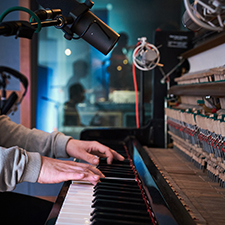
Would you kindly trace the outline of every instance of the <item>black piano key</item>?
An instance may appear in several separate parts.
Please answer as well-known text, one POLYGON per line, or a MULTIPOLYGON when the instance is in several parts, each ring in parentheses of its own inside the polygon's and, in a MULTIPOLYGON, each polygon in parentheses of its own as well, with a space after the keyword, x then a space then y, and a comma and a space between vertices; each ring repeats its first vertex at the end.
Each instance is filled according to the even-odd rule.
POLYGON ((138 191, 135 192, 131 190, 130 192, 130 190, 112 189, 107 190, 104 188, 100 188, 95 191, 94 190, 93 196, 103 195, 118 196, 127 197, 138 198, 142 198, 142 193, 138 191))
POLYGON ((102 166, 103 165, 98 165, 97 168, 101 170, 112 170, 123 171, 134 172, 131 167, 127 165, 123 166, 108 165, 102 166))
POLYGON ((105 213, 103 212, 108 213, 120 214, 131 215, 138 216, 149 217, 149 212, 148 214, 147 210, 141 210, 141 211, 136 209, 132 210, 134 209, 119 208, 103 207, 96 206, 98 207, 94 208, 90 215, 92 216, 96 213, 100 212, 105 213))
POLYGON ((132 165, 131 167, 129 160, 128 162, 122 161, 113 161, 112 164, 107 164, 107 162, 102 163, 101 161, 99 164, 99 166, 110 167, 115 167, 128 168, 132 168, 132 165))
POLYGON ((115 177, 124 178, 135 179, 135 175, 133 174, 128 174, 124 173, 126 174, 116 172, 112 172, 111 171, 107 172, 103 172, 103 174, 107 177, 115 177))
POLYGON ((141 198, 135 198, 131 196, 133 195, 130 195, 130 197, 121 196, 105 195, 99 195, 95 197, 92 201, 94 204, 97 200, 98 202, 98 199, 102 199, 106 200, 111 201, 111 200, 121 202, 130 202, 131 204, 134 203, 140 203, 140 204, 144 203, 144 200, 141 198))
MULTIPOLYGON (((93 194, 94 198, 92 206, 93 210, 91 214, 92 225, 102 225, 100 224, 108 225, 131 224, 129 225, 136 224, 140 225, 143 224, 152 224, 152 221, 143 198, 143 193, 140 188, 140 183, 137 182, 137 173, 131 162, 126 155, 124 161, 119 161, 113 160, 112 164, 107 164, 107 160, 101 158, 99 164, 97 168, 102 171, 106 178, 101 178, 101 182, 95 185, 93 194)), ((117 151, 120 153, 126 154, 124 149, 121 151, 117 151)))
POLYGON ((101 162, 97 165, 99 166, 106 167, 115 167, 128 168, 132 168, 132 166, 129 161, 125 162, 127 161, 114 161, 110 164, 106 163, 108 162, 103 162, 99 161, 101 162))
POLYGON ((129 187, 118 185, 106 185, 102 184, 104 185, 99 185, 95 187, 94 188, 93 192, 95 192, 98 190, 115 191, 117 190, 122 191, 129 191, 133 193, 141 193, 141 191, 139 187, 129 187))
POLYGON ((114 165, 99 165, 96 167, 100 170, 114 170, 127 171, 134 172, 132 168, 128 165, 121 165, 117 166, 113 164, 114 165))
POLYGON ((111 186, 115 188, 118 187, 118 188, 121 187, 133 189, 139 189, 137 188, 141 189, 138 186, 138 182, 137 184, 136 179, 131 178, 125 179, 109 177, 105 177, 109 182, 104 181, 106 182, 104 182, 100 180, 102 179, 99 180, 102 182, 100 182, 93 187, 95 188, 103 186, 108 187, 106 186, 111 187, 111 186), (134 181, 133 183, 131 182, 124 182, 125 180, 128 181, 134 181))
POLYGON ((117 184, 115 185, 119 184, 127 186, 139 187, 138 186, 136 179, 135 180, 131 179, 133 180, 127 180, 123 179, 125 180, 117 179, 112 179, 105 177, 107 178, 100 178, 100 181, 102 181, 97 184, 105 184, 110 185, 108 184, 112 185, 117 184))
POLYGON ((122 213, 115 213, 107 212, 109 213, 101 212, 96 212, 91 218, 90 220, 92 221, 94 220, 98 221, 98 219, 102 219, 113 220, 116 218, 116 220, 123 221, 135 222, 139 222, 140 224, 145 223, 150 223, 152 222, 150 217, 148 216, 141 216, 133 215, 129 214, 129 215, 122 213))
POLYGON ((114 220, 100 219, 96 219, 98 220, 94 220, 91 224, 92 225, 150 225, 153 223, 146 222, 148 223, 143 223, 131 221, 125 221, 113 219, 114 220))
MULTIPOLYGON (((101 172, 105 174, 109 173, 107 174, 111 174, 115 175, 112 177, 117 178, 121 178, 121 176, 129 176, 133 178, 131 179, 135 179, 135 176, 133 172, 132 173, 128 171, 124 171, 112 170, 101 170, 101 172)), ((108 177, 110 176, 105 176, 108 177)))
POLYGON ((129 169, 121 168, 123 169, 119 168, 114 169, 116 168, 105 168, 97 167, 100 171, 104 173, 108 172, 112 172, 120 174, 133 174, 134 176, 134 171, 133 171, 129 169))
POLYGON ((123 174, 133 174, 134 176, 135 173, 133 171, 124 169, 120 169, 106 168, 102 169, 102 168, 97 167, 100 171, 104 173, 108 172, 112 172, 120 174, 120 173, 123 174))
POLYGON ((99 160, 99 164, 102 165, 130 165, 130 160, 126 158, 122 161, 114 160, 113 160, 111 164, 107 164, 107 159, 105 158, 100 158, 99 160))
POLYGON ((98 198, 92 205, 91 207, 94 208, 100 206, 98 207, 103 207, 120 208, 132 209, 141 210, 146 210, 147 207, 146 206, 144 203, 136 203, 136 202, 131 204, 130 202, 123 201, 119 201, 111 200, 109 201, 104 199, 98 198))
POLYGON ((129 180, 115 179, 104 178, 100 178, 101 184, 107 183, 114 184, 112 183, 116 184, 114 183, 119 184, 126 184, 134 186, 137 186, 137 181, 135 180, 129 180))

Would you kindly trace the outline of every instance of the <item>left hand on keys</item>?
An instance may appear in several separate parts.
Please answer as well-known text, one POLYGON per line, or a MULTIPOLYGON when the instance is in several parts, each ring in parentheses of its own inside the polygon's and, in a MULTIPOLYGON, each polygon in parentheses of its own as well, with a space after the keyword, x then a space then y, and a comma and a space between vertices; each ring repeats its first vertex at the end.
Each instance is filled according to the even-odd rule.
POLYGON ((69 161, 54 159, 47 157, 41 156, 42 160, 42 164, 40 173, 37 182, 43 184, 59 183, 65 181, 71 180, 84 181, 88 181, 94 185, 101 180, 99 179, 104 177, 100 170, 89 164, 85 163, 78 163, 73 161, 69 161))

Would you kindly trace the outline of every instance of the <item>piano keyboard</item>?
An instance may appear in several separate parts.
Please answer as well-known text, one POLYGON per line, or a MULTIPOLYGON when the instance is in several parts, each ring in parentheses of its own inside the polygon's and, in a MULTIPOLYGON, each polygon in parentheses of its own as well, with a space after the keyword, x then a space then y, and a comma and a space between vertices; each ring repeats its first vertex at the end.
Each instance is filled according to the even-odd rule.
POLYGON ((89 184, 81 184, 72 183, 69 188, 68 192, 65 199, 61 210, 58 218, 56 224, 61 225, 65 224, 64 225, 68 224, 69 225, 76 224, 83 225, 90 224, 89 222, 91 210, 91 205, 93 189, 93 186, 89 184))
POLYGON ((97 185, 93 186, 91 184, 79 182, 73 182, 70 186, 56 222, 57 225, 73 225, 88 225, 86 224, 95 225, 124 225, 145 225, 158 224, 153 212, 139 176, 129 156, 122 162, 115 161, 110 165, 107 164, 105 159, 101 159, 99 164, 97 167, 103 172, 106 177, 102 179, 97 185))

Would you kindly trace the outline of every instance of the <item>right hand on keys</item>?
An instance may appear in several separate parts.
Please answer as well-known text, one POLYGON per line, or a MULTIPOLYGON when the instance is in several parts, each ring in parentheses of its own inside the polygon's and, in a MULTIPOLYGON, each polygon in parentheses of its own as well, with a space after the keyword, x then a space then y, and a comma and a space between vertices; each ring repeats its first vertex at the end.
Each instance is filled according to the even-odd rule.
POLYGON ((73 161, 67 161, 49 158, 47 157, 41 156, 42 158, 42 164, 41 169, 38 180, 36 181, 39 183, 45 184, 58 183, 70 180, 79 180, 88 181, 92 183, 93 185, 97 184, 98 181, 99 183, 100 178, 104 178, 104 176, 101 172, 101 171, 94 167, 89 164, 82 163, 78 163, 73 161))
POLYGON ((105 158, 107 159, 107 163, 110 164, 112 163, 113 159, 121 161, 125 160, 124 159, 124 157, 112 149, 96 141, 84 141, 80 140, 70 139, 67 144, 66 149, 67 154, 71 157, 72 157, 83 160, 94 165, 96 165, 99 163, 99 159, 97 157, 105 158))

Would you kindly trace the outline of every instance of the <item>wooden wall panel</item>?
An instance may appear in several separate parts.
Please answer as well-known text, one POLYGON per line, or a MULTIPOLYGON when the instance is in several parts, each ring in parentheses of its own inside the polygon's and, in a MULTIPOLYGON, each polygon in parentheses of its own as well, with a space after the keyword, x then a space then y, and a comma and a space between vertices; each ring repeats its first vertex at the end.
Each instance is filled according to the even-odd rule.
MULTIPOLYGON (((31 128, 31 79, 31 40, 24 38, 20 38, 20 72, 25 75, 28 79, 29 84, 28 87, 27 93, 23 100, 21 104, 21 124, 29 128, 31 128)), ((20 12, 19 19, 29 21, 30 16, 28 13, 24 12, 20 12)), ((19 5, 28 8, 30 8, 30 0, 19 0, 19 5)), ((21 84, 21 89, 23 89, 23 87, 21 84)))

